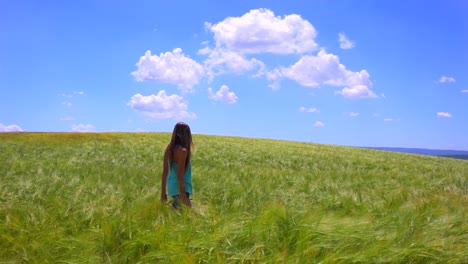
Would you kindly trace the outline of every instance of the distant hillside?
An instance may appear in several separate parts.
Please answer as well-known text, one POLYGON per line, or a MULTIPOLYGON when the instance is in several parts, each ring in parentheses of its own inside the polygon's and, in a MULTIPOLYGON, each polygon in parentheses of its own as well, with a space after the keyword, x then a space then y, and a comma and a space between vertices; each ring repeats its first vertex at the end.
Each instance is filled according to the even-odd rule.
POLYGON ((439 157, 445 157, 452 158, 461 159, 468 160, 468 155, 444 155, 439 157))
POLYGON ((369 148, 372 149, 384 150, 387 151, 398 152, 414 154, 424 155, 435 156, 447 157, 468 160, 468 151, 448 150, 436 150, 430 149, 408 148, 400 148, 382 147, 379 147, 375 148, 369 148))

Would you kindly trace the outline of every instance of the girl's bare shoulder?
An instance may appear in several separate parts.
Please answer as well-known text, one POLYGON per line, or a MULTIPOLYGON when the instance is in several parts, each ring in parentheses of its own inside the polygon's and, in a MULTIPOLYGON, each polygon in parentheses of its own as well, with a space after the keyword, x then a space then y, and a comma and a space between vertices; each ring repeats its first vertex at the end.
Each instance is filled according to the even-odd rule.
POLYGON ((179 146, 174 149, 174 158, 177 159, 175 160, 184 159, 184 161, 187 156, 188 151, 185 147, 179 146))

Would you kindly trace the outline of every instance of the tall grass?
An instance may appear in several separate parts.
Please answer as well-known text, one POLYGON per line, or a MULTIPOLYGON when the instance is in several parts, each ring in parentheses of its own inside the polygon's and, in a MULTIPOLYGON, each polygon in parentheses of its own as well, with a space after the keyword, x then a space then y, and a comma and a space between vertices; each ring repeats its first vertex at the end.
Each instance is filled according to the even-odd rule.
POLYGON ((351 263, 356 262, 389 263, 467 263, 468 226, 465 213, 468 205, 468 161, 308 143, 214 136, 194 135, 196 151, 193 155, 194 209, 175 211, 159 201, 160 180, 163 151, 171 135, 163 133, 110 133, 88 134, 58 133, 0 133, 0 263, 249 263, 253 262, 268 263, 351 263))

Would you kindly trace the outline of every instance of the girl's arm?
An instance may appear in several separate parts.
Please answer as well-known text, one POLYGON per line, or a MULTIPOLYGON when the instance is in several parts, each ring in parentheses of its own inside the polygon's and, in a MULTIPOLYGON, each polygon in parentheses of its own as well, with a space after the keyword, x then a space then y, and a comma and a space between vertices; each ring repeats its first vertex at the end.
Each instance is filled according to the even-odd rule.
POLYGON ((182 148, 177 148, 175 151, 175 159, 178 165, 177 173, 177 177, 179 185, 179 189, 180 197, 182 201, 182 203, 190 207, 190 203, 186 195, 185 186, 184 173, 185 175, 185 163, 187 158, 188 152, 186 148, 180 147, 182 148))
POLYGON ((163 164, 163 170, 161 182, 161 200, 162 202, 166 202, 167 200, 167 191, 166 191, 168 172, 168 151, 166 150, 164 155, 163 164))

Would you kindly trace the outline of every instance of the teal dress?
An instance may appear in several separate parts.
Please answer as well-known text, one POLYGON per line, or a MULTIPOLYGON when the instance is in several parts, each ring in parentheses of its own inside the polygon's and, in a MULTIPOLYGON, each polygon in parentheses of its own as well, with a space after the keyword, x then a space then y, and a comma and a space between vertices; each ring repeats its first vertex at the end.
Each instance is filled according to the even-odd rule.
MULTIPOLYGON (((168 175, 167 185, 168 191, 168 195, 172 197, 180 194, 179 189, 179 183, 177 177, 177 172, 178 166, 177 162, 174 161, 171 168, 171 165, 170 168, 168 175)), ((193 192, 192 187, 192 169, 191 162, 190 162, 186 171, 184 174, 185 190, 185 192, 191 195, 192 195, 193 192)))

